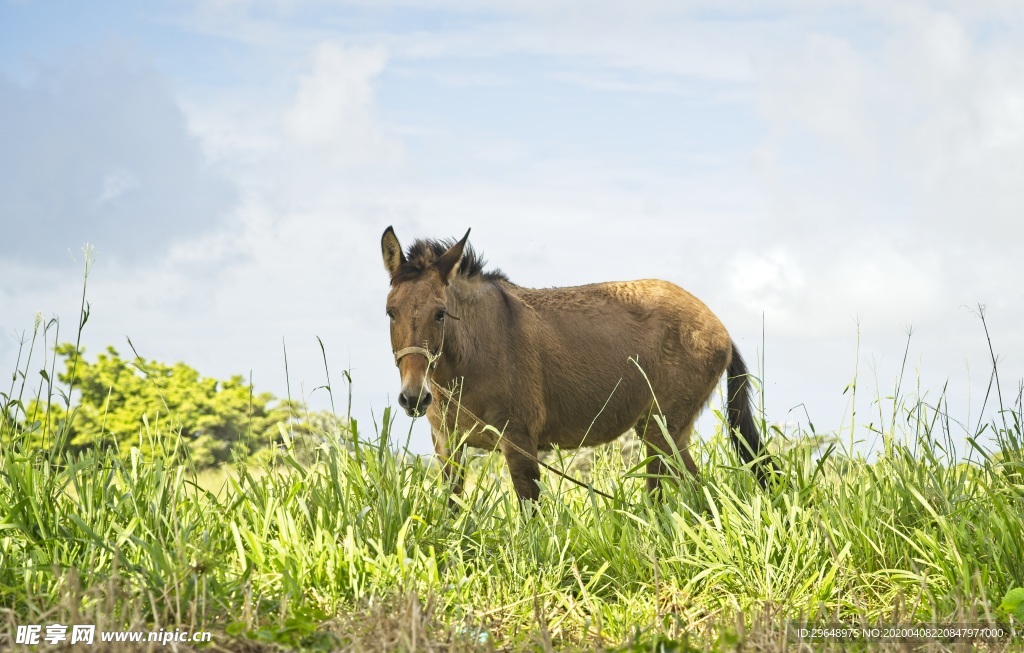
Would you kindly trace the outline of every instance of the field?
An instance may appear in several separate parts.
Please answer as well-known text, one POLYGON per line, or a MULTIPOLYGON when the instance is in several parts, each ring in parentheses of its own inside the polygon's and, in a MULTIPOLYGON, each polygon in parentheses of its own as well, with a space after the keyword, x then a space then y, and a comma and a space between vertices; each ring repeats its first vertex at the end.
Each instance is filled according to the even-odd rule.
MULTIPOLYGON (((98 447, 71 453, 62 436, 66 423, 34 425, 18 420, 11 395, 3 408, 0 462, 0 648, 15 645, 19 625, 92 624, 100 631, 210 632, 211 644, 176 643, 177 650, 615 650, 619 651, 798 650, 802 640, 817 649, 863 648, 948 650, 973 643, 987 650, 1020 650, 1024 596, 1024 406, 1019 395, 972 435, 963 459, 948 454, 957 428, 941 399, 931 404, 908 398, 897 387, 890 398, 874 399, 879 450, 867 458, 839 433, 775 432, 772 446, 783 473, 766 491, 738 463, 720 427, 697 438, 701 483, 667 484, 662 500, 645 495, 641 454, 621 444, 586 453, 556 452, 551 464, 569 468, 611 499, 545 472, 541 502, 523 509, 514 497, 500 458, 492 453, 471 458, 469 487, 454 511, 434 461, 402 453, 403 435, 392 432, 388 415, 370 433, 330 428, 313 441, 290 439, 286 428, 274 457, 204 475, 180 459, 98 447), (837 639, 833 627, 860 628, 952 624, 1000 630, 1002 638, 953 641, 889 637, 837 639), (27 430, 51 429, 48 447, 28 446, 27 430)), ((126 645, 100 642, 86 650, 128 650, 126 645)), ((164 648, 154 642, 131 650, 164 648)))

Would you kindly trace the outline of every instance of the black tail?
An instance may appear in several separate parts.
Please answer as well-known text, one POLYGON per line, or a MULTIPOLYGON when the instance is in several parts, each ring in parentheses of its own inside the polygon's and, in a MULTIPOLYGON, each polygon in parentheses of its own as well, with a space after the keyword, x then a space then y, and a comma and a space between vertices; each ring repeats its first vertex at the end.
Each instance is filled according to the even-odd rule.
POLYGON ((766 456, 760 432, 754 420, 750 401, 749 382, 747 368, 734 342, 731 361, 727 371, 728 413, 728 424, 733 443, 736 448, 743 463, 748 464, 756 460, 753 471, 763 488, 767 482, 767 474, 774 466, 770 458, 766 456))

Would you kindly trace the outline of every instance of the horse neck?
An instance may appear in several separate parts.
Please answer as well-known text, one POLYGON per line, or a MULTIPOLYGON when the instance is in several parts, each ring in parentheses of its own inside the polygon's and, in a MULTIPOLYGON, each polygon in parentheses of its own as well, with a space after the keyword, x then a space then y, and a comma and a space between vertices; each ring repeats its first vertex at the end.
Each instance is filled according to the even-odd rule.
POLYGON ((488 313, 494 314, 488 307, 492 300, 487 288, 479 286, 480 282, 457 279, 447 288, 447 305, 449 313, 457 318, 446 318, 443 349, 436 370, 436 382, 444 384, 465 375, 472 357, 472 350, 478 347, 488 331, 484 322, 488 313))

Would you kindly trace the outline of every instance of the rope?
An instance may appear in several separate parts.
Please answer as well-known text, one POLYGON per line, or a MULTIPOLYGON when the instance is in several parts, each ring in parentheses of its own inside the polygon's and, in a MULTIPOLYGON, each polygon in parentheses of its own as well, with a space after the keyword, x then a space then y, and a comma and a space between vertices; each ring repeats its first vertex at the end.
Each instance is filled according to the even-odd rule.
POLYGON ((433 365, 440 356, 440 349, 437 354, 433 354, 428 349, 421 347, 413 346, 401 349, 394 353, 396 366, 399 365, 401 358, 410 354, 420 354, 427 358, 428 362, 428 368, 433 365))

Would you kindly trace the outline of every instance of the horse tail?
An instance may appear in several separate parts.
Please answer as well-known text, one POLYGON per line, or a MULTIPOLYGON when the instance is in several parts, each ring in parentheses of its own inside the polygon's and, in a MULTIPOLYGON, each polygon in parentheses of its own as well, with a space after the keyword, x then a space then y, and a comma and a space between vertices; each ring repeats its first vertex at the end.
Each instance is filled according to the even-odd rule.
POLYGON ((754 462, 754 473, 763 488, 767 483, 767 473, 774 470, 774 462, 766 454, 760 431, 754 419, 750 399, 750 383, 747 368, 736 346, 733 342, 731 361, 727 371, 727 421, 733 443, 743 463, 747 464, 754 462))

